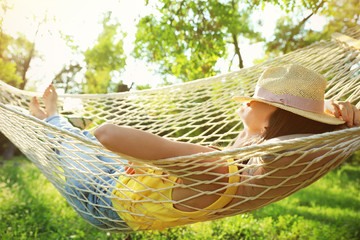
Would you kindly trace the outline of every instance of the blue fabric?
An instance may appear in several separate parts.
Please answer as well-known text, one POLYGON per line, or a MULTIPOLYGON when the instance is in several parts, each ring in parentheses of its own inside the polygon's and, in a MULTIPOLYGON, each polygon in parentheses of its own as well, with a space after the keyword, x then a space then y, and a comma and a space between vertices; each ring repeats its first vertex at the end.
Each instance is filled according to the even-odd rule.
MULTIPOLYGON (((112 208, 113 206, 110 197, 113 187, 115 187, 117 178, 115 173, 119 171, 124 171, 124 167, 120 165, 113 159, 97 155, 97 158, 106 163, 115 163, 111 166, 97 163, 90 164, 90 162, 94 162, 94 158, 81 152, 75 148, 77 148, 86 153, 94 153, 94 150, 77 143, 75 147, 65 142, 61 142, 62 146, 72 151, 63 151, 55 150, 58 155, 62 156, 61 161, 65 166, 64 171, 66 177, 65 196, 69 202, 73 205, 75 210, 86 220, 97 227, 104 229, 114 228, 129 228, 128 226, 112 208), (86 174, 89 170, 93 173, 101 173, 97 175, 91 174, 89 176, 86 174), (80 160, 80 163, 70 159, 73 157, 80 160), (110 217, 111 221, 106 219, 110 217), (85 174, 81 173, 85 170, 85 174)), ((98 141, 89 131, 83 131, 72 126, 65 118, 58 115, 54 115, 44 120, 48 123, 76 134, 84 136, 92 140, 98 141)), ((114 156, 119 157, 114 154, 114 156)))

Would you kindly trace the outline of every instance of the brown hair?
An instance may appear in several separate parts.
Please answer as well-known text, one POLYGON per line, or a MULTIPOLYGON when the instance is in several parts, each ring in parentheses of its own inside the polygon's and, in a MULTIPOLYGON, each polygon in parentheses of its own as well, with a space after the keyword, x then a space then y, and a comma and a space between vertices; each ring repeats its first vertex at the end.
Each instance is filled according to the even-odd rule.
POLYGON ((301 116, 285 110, 278 108, 271 116, 269 120, 269 124, 267 129, 264 135, 263 134, 263 139, 266 140, 277 137, 294 134, 315 134, 328 132, 333 131, 339 126, 335 125, 331 125, 315 121, 301 116))

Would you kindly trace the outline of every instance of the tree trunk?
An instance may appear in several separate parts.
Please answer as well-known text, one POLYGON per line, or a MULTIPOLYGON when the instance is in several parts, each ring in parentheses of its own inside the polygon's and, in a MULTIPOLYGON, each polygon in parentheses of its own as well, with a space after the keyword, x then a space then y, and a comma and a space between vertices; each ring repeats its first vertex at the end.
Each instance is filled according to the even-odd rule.
POLYGON ((284 47, 283 52, 286 53, 290 52, 293 49, 290 49, 290 44, 293 40, 294 42, 294 36, 299 33, 300 29, 306 22, 307 21, 315 14, 316 14, 318 10, 322 7, 325 2, 323 1, 320 2, 320 3, 313 12, 312 12, 306 17, 301 21, 299 22, 297 26, 294 27, 291 31, 289 38, 288 38, 284 47))
POLYGON ((238 56, 239 60, 239 67, 240 69, 244 67, 243 64, 242 55, 241 57, 240 49, 238 45, 238 42, 236 34, 233 33, 232 35, 235 49, 235 54, 238 56))

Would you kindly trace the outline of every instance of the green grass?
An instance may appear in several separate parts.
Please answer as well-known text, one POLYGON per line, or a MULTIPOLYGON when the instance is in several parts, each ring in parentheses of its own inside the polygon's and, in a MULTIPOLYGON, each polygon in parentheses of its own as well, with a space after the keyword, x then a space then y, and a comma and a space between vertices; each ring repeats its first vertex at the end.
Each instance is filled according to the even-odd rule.
MULTIPOLYGON (((173 228, 165 231, 138 232, 130 234, 129 239, 229 239, 317 239, 360 239, 360 166, 342 165, 309 187, 283 200, 251 213, 208 222, 194 224, 189 226, 173 228)), ((128 234, 118 234, 102 232, 88 224, 77 215, 65 200, 46 179, 33 164, 22 158, 18 158, 0 166, 0 238, 4 240, 23 239, 125 239, 128 234)))

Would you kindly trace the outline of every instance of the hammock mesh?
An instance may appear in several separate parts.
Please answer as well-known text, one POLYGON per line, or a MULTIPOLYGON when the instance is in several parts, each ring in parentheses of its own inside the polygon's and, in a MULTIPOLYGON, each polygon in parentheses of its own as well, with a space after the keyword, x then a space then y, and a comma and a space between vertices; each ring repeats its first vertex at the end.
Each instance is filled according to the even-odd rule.
MULTIPOLYGON (((323 74, 329 82, 326 94, 326 99, 339 99, 349 101, 360 107, 360 61, 359 52, 360 26, 346 30, 345 34, 335 34, 331 40, 317 43, 255 66, 230 73, 187 83, 158 89, 123 93, 83 95, 59 95, 59 107, 63 112, 91 118, 92 122, 87 130, 92 130, 104 122, 110 122, 120 125, 130 126, 169 138, 187 142, 224 147, 225 150, 161 160, 161 167, 163 171, 180 164, 183 168, 171 173, 181 178, 191 178, 203 159, 221 159, 210 163, 199 174, 206 173, 206 169, 211 169, 225 164, 223 159, 237 159, 231 163, 239 168, 233 175, 275 163, 289 156, 296 156, 295 160, 283 165, 279 164, 259 175, 251 175, 232 185, 246 189, 243 194, 231 196, 240 200, 236 203, 220 209, 205 212, 207 216, 198 221, 210 220, 252 211, 284 198, 309 185, 337 166, 360 147, 360 128, 355 128, 273 143, 265 143, 232 150, 227 149, 243 127, 235 113, 238 103, 232 100, 233 95, 251 96, 257 80, 265 68, 292 63, 297 63, 323 74), (266 156, 274 156, 271 163, 244 164, 245 160, 266 156), (303 161, 304 157, 322 151, 326 152, 311 161, 303 161), (292 170, 297 173, 289 175, 292 170)), ((88 176, 87 184, 94 185, 104 176, 115 179, 126 174, 120 170, 110 174, 102 170, 101 166, 107 166, 114 169, 120 165, 128 165, 123 159, 142 164, 151 163, 123 155, 115 155, 96 142, 51 125, 30 116, 27 110, 32 96, 38 96, 41 100, 41 93, 22 91, 1 82, 0 105, 0 130, 32 161, 74 208, 78 213, 86 215, 89 207, 96 208, 96 204, 92 204, 68 190, 83 187, 72 185, 73 180, 82 180, 81 174, 88 176), (99 160, 99 156, 110 157, 114 162, 109 164, 99 160), (85 206, 80 208, 76 198, 85 206), (80 145, 93 150, 85 151, 80 145), (89 156, 85 161, 83 155, 89 156), (97 171, 87 169, 89 166, 97 171), (74 171, 80 166, 81 170, 74 171)), ((107 226, 94 224, 108 231, 134 231, 129 226, 99 213, 91 216, 107 226)), ((200 191, 196 186, 208 183, 193 179, 194 183, 190 185, 175 184, 175 187, 189 188, 197 191, 196 197, 212 194, 220 194, 228 186, 220 185, 215 191, 200 191)), ((135 201, 110 194, 117 187, 108 185, 103 187, 104 191, 94 193, 100 196, 105 195, 118 201, 135 201)), ((138 208, 131 213, 143 217, 150 226, 154 219, 146 217, 144 209, 138 208)), ((222 176, 214 176, 211 181, 215 181, 222 176)), ((158 169, 150 165, 143 165, 143 167, 158 169)), ((171 198, 163 202, 175 203, 171 198)), ((121 214, 121 209, 112 209, 121 214)), ((105 204, 105 208, 113 208, 108 204, 105 204)), ((161 175, 165 180, 169 175, 161 175)))

